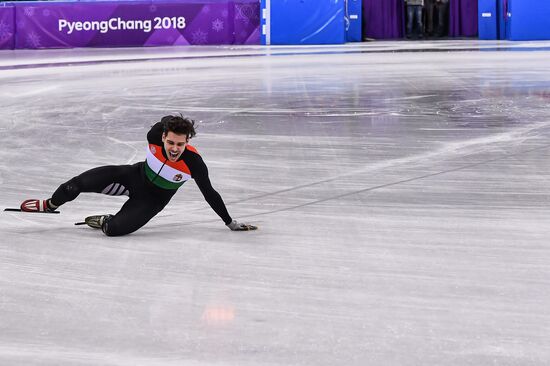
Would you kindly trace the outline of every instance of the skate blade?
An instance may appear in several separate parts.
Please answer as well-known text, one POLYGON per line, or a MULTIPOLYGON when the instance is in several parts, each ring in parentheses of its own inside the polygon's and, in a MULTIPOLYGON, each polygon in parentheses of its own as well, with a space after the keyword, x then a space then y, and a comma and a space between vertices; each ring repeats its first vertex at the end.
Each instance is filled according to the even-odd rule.
POLYGON ((50 212, 42 211, 24 211, 19 208, 5 208, 4 211, 11 212, 18 212, 31 213, 50 214, 58 214, 61 212, 57 211, 48 211, 50 212))

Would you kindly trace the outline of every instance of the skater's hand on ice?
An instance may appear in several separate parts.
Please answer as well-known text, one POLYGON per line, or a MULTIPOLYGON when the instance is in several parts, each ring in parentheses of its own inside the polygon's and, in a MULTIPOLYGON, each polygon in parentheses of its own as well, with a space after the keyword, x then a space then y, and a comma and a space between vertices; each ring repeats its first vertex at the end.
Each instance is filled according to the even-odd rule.
POLYGON ((226 225, 227 227, 233 231, 243 231, 256 230, 257 228, 258 227, 249 224, 241 223, 236 220, 233 220, 231 223, 226 225))

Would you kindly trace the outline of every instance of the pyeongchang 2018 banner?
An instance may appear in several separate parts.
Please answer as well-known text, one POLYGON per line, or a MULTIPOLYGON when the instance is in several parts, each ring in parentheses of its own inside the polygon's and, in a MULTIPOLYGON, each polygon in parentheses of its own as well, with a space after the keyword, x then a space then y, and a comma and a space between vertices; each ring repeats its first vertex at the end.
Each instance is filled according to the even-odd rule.
POLYGON ((16 5, 16 25, 15 48, 106 47, 145 46, 186 45, 259 44, 259 5, 254 1, 223 2, 210 0, 190 2, 183 0, 162 2, 119 2, 25 3, 16 5))
POLYGON ((13 6, 2 6, 0 9, 0 49, 13 49, 14 45, 15 23, 15 10, 13 6))

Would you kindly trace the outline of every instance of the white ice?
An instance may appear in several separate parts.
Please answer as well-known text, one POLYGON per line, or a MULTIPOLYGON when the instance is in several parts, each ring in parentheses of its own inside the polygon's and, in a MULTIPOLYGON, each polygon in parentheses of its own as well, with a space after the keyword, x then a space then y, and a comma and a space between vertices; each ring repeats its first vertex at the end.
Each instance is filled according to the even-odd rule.
POLYGON ((377 42, 358 45, 315 47, 232 47, 25 51, 0 51, 0 207, 17 207, 24 198, 48 198, 61 182, 95 166, 143 161, 147 129, 165 114, 180 112, 200 121, 194 144, 207 162, 214 187, 222 194, 233 217, 259 225, 258 232, 231 232, 207 205, 193 181, 186 183, 166 209, 141 230, 124 237, 110 238, 91 228, 72 224, 91 214, 115 213, 125 199, 86 193, 62 207, 59 216, 0 212, 0 365, 309 365, 316 366, 461 365, 550 365, 550 58, 550 44, 464 41, 439 42, 377 42))

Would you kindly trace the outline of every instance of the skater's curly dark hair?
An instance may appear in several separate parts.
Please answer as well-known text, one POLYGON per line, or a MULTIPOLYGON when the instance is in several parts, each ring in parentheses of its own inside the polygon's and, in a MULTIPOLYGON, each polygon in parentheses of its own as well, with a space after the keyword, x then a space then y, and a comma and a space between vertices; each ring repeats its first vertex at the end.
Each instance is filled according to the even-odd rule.
POLYGON ((165 134, 172 132, 179 135, 186 135, 189 139, 194 137, 196 135, 195 126, 195 121, 189 118, 184 117, 181 115, 171 116, 173 115, 163 116, 160 122, 163 124, 163 130, 165 134))

